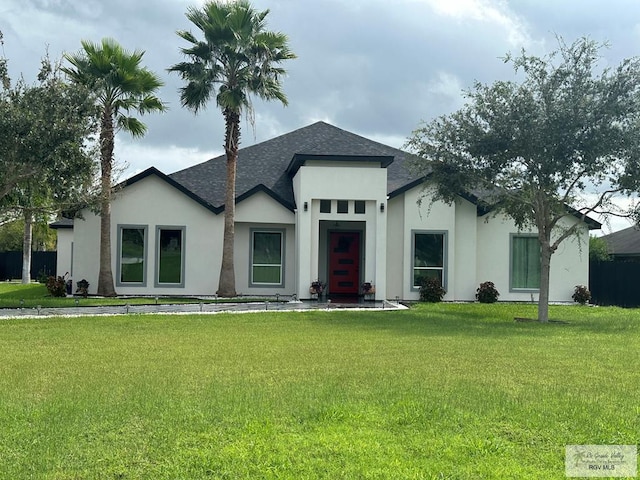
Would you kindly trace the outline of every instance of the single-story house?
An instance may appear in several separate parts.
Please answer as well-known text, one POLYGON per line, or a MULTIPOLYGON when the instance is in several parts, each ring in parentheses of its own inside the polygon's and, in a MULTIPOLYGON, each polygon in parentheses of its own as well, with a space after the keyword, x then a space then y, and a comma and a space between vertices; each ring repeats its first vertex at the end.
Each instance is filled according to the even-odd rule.
MULTIPOLYGON (((361 296, 364 282, 374 285, 376 299, 418 300, 421 281, 427 277, 438 277, 446 290, 445 300, 473 300, 479 283, 492 280, 504 300, 530 300, 537 297, 539 282, 539 248, 534 231, 519 231, 510 219, 481 209, 473 195, 461 195, 454 204, 418 202, 428 191, 428 179, 409 170, 410 154, 324 123, 319 122, 240 150, 238 159, 235 237, 236 292, 245 295, 295 295, 301 299, 310 298, 310 284, 315 281, 324 282, 329 296, 361 296)), ((168 175, 152 167, 124 181, 117 190, 112 204, 112 259, 117 293, 125 295, 214 295, 218 286, 223 230, 226 157, 222 156, 168 175)), ((84 278, 90 282, 90 294, 96 291, 99 266, 99 217, 85 210, 81 219, 59 228, 59 273, 71 272, 74 283, 84 278)), ((588 229, 601 226, 596 222, 568 216, 564 224, 582 223, 579 236, 565 241, 552 258, 550 301, 570 301, 575 285, 588 283, 588 229)))

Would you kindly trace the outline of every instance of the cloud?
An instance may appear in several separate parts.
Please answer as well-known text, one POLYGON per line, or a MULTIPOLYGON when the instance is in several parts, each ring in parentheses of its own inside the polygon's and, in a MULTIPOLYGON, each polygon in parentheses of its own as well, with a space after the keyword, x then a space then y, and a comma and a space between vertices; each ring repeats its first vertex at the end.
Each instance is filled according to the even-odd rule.
POLYGON ((114 152, 115 162, 117 166, 116 170, 120 171, 119 181, 141 172, 153 166, 166 174, 170 174, 196 164, 201 163, 225 153, 221 150, 203 150, 196 148, 186 148, 175 145, 163 146, 144 145, 127 140, 123 141, 117 137, 114 152))
MULTIPOLYGON (((243 120, 243 147, 321 120, 393 146, 400 146, 421 121, 450 113, 462 105, 462 91, 473 87, 475 80, 484 83, 514 79, 513 69, 499 59, 508 52, 518 53, 521 48, 540 56, 556 48, 556 34, 570 42, 583 35, 612 44, 612 49, 602 52, 608 65, 617 65, 622 58, 636 56, 640 30, 640 3, 636 0, 547 0, 349 0, 252 0, 256 10, 269 9, 268 28, 286 33, 298 58, 284 65, 288 73, 283 82, 290 105, 285 108, 277 102, 255 101, 256 134, 243 120)), ((197 115, 181 107, 178 90, 183 84, 177 75, 167 73, 167 67, 183 60, 180 49, 185 44, 174 32, 184 29, 196 32, 184 15, 189 5, 201 6, 205 0, 156 0, 149 2, 126 0, 1 0, 0 5, 0 27, 5 37, 4 47, 13 79, 23 72, 28 81, 34 80, 47 44, 52 58, 59 58, 63 52, 78 52, 82 38, 95 41, 111 36, 128 49, 145 49, 143 64, 161 76, 165 83, 159 94, 171 109, 166 114, 141 117, 149 128, 146 137, 134 140, 124 133, 118 133, 119 155, 127 160, 133 173, 154 165, 168 173, 205 160, 222 149, 224 125, 221 113, 214 103, 197 115)))

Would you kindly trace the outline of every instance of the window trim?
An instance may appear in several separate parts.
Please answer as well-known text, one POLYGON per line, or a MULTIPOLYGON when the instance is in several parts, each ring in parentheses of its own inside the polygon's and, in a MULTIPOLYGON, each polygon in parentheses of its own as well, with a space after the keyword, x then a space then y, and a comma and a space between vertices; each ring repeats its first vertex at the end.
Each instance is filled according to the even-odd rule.
POLYGON ((116 275, 116 286, 121 287, 147 287, 148 248, 149 239, 148 236, 148 225, 136 224, 117 224, 117 252, 116 275), (143 262, 143 278, 142 282, 124 282, 121 280, 122 270, 122 234, 124 229, 142 229, 144 233, 143 262))
POLYGON ((154 279, 154 287, 159 288, 185 288, 185 282, 186 244, 186 226, 162 225, 156 225, 155 252, 154 279), (162 230, 181 230, 181 270, 180 277, 181 281, 176 283, 160 282, 159 276, 160 272, 160 240, 161 236, 160 234, 162 230))
MULTIPOLYGON (((538 233, 510 233, 509 242, 509 292, 518 293, 538 293, 540 290, 539 285, 537 288, 533 288, 513 287, 513 266, 513 242, 514 238, 531 237, 538 239, 538 233)), ((541 267, 539 272, 541 275, 541 267)))
POLYGON ((433 234, 443 235, 443 246, 442 287, 447 291, 448 277, 448 230, 411 230, 411 260, 410 277, 409 281, 410 285, 410 290, 414 292, 419 292, 420 286, 413 285, 414 281, 414 272, 416 268, 421 268, 415 266, 415 243, 416 235, 433 234))
POLYGON ((249 246, 250 250, 249 255, 249 275, 248 279, 250 288, 285 288, 286 241, 286 229, 282 228, 250 228, 250 239, 249 246), (254 252, 255 233, 276 233, 280 234, 281 259, 280 268, 280 283, 259 283, 253 281, 253 270, 255 265, 253 260, 254 252))

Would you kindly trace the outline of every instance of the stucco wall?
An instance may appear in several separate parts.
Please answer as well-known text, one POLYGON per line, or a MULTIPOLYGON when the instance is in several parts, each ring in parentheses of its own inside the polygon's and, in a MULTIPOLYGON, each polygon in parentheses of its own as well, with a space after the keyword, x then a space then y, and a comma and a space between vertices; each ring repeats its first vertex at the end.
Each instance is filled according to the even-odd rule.
MULTIPOLYGON (((115 283, 117 273, 118 251, 118 225, 147 225, 147 255, 145 264, 146 278, 146 286, 116 286, 117 294, 152 295, 213 295, 217 288, 221 257, 215 253, 221 250, 223 221, 222 216, 217 216, 188 197, 155 176, 151 175, 119 191, 112 202, 111 228, 112 232, 112 266, 115 283), (184 288, 176 287, 164 287, 154 288, 154 280, 156 264, 156 226, 175 227, 185 227, 184 249, 185 253, 185 263, 184 288)), ((99 217, 84 211, 85 220, 76 220, 74 228, 74 282, 84 278, 90 282, 90 293, 96 293, 99 267, 99 217)))
POLYGON ((422 186, 418 186, 402 194, 404 214, 403 264, 402 293, 401 298, 409 300, 417 300, 419 296, 418 289, 412 288, 412 272, 413 232, 446 232, 445 284, 446 294, 443 300, 464 300, 469 299, 469 274, 474 279, 475 271, 469 271, 469 264, 473 262, 475 248, 474 244, 475 236, 473 232, 476 226, 469 227, 469 223, 475 225, 475 207, 462 199, 450 205, 441 202, 431 203, 427 191, 423 190, 422 186), (422 198, 421 205, 417 203, 422 198))
MULTIPOLYGON (((387 259, 388 287, 387 298, 398 298, 417 301, 420 292, 412 288, 412 232, 446 232, 447 238, 445 300, 474 301, 477 288, 482 281, 493 281, 500 293, 500 301, 531 301, 532 296, 537 301, 539 292, 510 291, 510 244, 512 234, 531 232, 519 232, 513 221, 505 216, 494 217, 489 215, 482 217, 477 216, 475 205, 460 197, 452 206, 440 202, 431 204, 428 197, 422 198, 420 207, 417 202, 426 192, 419 186, 389 200, 387 259)), ((563 242, 551 260, 550 301, 570 302, 575 285, 588 284, 588 232, 585 226, 578 237, 571 237, 563 242)), ((566 228, 579 220, 569 216, 563 224, 566 228)))
POLYGON ((471 301, 475 299, 475 295, 478 285, 476 280, 477 232, 476 224, 477 214, 477 208, 475 204, 461 198, 457 198, 455 205, 456 210, 454 251, 456 256, 455 261, 455 289, 454 294, 456 300, 467 301, 471 301))
POLYGON ((387 293, 386 297, 389 299, 405 299, 405 276, 404 263, 405 255, 411 255, 411 251, 405 253, 405 206, 404 195, 400 195, 388 200, 387 229, 388 234, 387 241, 387 293))
POLYGON ((77 218, 74 220, 73 263, 74 267, 73 276, 73 285, 75 290, 77 281, 84 279, 89 282, 89 293, 96 294, 99 266, 99 251, 100 221, 99 217, 86 210, 82 212, 82 218, 77 218))
MULTIPOLYGON (((294 179, 297 211, 293 213, 262 191, 237 204, 235 259, 237 292, 250 295, 298 294, 304 299, 311 281, 326 276, 326 233, 332 229, 353 229, 363 232, 361 281, 374 281, 377 298, 417 300, 420 294, 412 285, 413 232, 444 232, 446 236, 445 285, 447 292, 444 300, 473 300, 479 282, 493 280, 501 294, 500 300, 531 301, 531 292, 509 291, 510 257, 510 237, 518 231, 513 222, 505 217, 477 217, 475 205, 461 198, 451 205, 430 202, 424 197, 420 207, 417 200, 425 194, 420 185, 386 201, 386 170, 373 165, 301 166, 294 179), (276 287, 250 286, 251 231, 256 228, 275 229, 285 234, 284 285, 276 287), (320 199, 348 200, 351 209, 354 200, 365 200, 366 214, 356 214, 351 210, 346 214, 320 212, 320 199)), ((115 280, 118 273, 118 225, 138 225, 147 227, 146 286, 116 285, 118 294, 173 295, 213 295, 217 291, 223 234, 223 215, 216 215, 153 174, 119 191, 112 203, 112 266, 115 280), (156 230, 158 226, 184 228, 185 275, 183 287, 155 287, 156 263, 156 230)), ((566 240, 551 258, 551 301, 570 301, 574 286, 588 283, 588 232, 586 228, 580 234, 581 246, 575 237, 566 240)), ((73 232, 73 280, 88 279, 91 293, 96 293, 99 264, 99 218, 86 210, 83 219, 76 220, 73 232)), ((58 272, 71 271, 71 231, 59 230, 58 272)))
MULTIPOLYGON (((538 292, 526 292, 510 291, 510 236, 514 234, 533 232, 529 230, 519 232, 513 221, 501 215, 497 217, 487 215, 477 219, 478 233, 477 274, 476 282, 493 281, 500 294, 500 301, 525 301, 538 300, 538 292)), ((588 285, 588 231, 585 226, 581 231, 578 237, 571 237, 565 240, 551 258, 550 289, 550 302, 570 302, 575 286, 581 284, 588 285)), ((562 222, 567 227, 579 220, 569 217, 562 222)))
POLYGON ((69 273, 69 278, 73 278, 72 252, 73 250, 73 240, 74 236, 73 229, 69 228, 59 228, 56 230, 57 236, 57 244, 56 248, 57 252, 56 273, 57 276, 63 276, 67 273, 69 273))
POLYGON ((295 263, 295 214, 264 192, 259 192, 237 204, 236 213, 234 260, 237 293, 247 295, 292 295, 295 291, 296 278, 295 263), (250 279, 251 239, 251 232, 255 229, 280 231, 284 232, 284 286, 259 286, 251 285, 250 279))

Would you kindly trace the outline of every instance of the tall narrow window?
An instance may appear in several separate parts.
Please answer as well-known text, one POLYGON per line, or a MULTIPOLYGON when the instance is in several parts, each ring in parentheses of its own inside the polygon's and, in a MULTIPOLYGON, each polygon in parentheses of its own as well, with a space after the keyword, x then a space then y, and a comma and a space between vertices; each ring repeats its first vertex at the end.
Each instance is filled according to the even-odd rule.
POLYGON ((283 243, 284 235, 283 231, 260 231, 256 230, 252 232, 252 243, 251 284, 255 286, 269 285, 272 286, 281 286, 284 284, 283 279, 283 243))
POLYGON ((435 278, 439 280, 441 285, 446 288, 445 283, 446 237, 446 233, 442 232, 414 232, 413 243, 413 271, 412 286, 417 289, 422 285, 423 281, 430 278, 435 278))
POLYGON ((158 227, 157 232, 157 265, 156 269, 157 281, 158 286, 184 286, 184 228, 172 227, 158 227))
POLYGON ((511 288, 515 289, 538 290, 540 285, 540 272, 541 268, 540 261, 540 248, 537 236, 527 235, 511 235, 511 288))
POLYGON ((119 252, 118 273, 118 284, 130 284, 145 285, 146 281, 146 271, 145 267, 146 261, 146 238, 147 226, 119 226, 118 248, 119 252))

